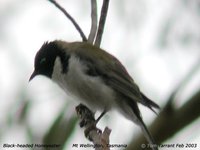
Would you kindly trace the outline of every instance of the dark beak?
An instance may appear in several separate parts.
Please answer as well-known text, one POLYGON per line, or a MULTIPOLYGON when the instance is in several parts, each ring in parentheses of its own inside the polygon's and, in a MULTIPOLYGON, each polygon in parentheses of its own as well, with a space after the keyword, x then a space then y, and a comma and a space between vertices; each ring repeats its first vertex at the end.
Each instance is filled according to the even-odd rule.
POLYGON ((34 71, 30 77, 29 79, 29 83, 37 74, 37 73, 34 69, 34 71))

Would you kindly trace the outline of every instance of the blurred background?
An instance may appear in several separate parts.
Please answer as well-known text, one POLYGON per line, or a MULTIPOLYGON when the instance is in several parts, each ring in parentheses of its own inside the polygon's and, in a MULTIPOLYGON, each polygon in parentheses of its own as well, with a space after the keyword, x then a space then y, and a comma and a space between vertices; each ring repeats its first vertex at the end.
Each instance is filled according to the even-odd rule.
MULTIPOLYGON (((175 144, 197 144, 200 149, 200 132, 196 132, 200 124, 200 120, 198 108, 200 108, 200 16, 200 0, 128 0, 124 1, 120 0, 111 0, 101 47, 117 57, 122 62, 141 89, 146 95, 160 105, 161 109, 157 116, 148 109, 140 105, 141 112, 145 123, 151 130, 155 138, 158 143, 175 144)), ((3 148, 3 144, 40 144, 42 143, 61 144, 60 149, 82 149, 72 147, 73 144, 85 144, 90 143, 84 136, 83 130, 79 126, 74 107, 80 103, 68 96, 55 84, 45 77, 39 76, 29 83, 28 81, 34 66, 34 58, 36 53, 44 42, 59 39, 70 41, 80 41, 81 39, 71 22, 53 5, 46 0, 1 0, 0 3, 0 117, 0 149, 10 149, 8 148, 3 148)), ((122 117, 118 112, 111 111, 99 122, 98 127, 103 129, 107 126, 112 129, 110 140, 110 144, 127 144, 129 149, 133 149, 139 143, 143 141, 140 128, 131 122, 122 117)), ((77 21, 87 36, 90 29, 90 0, 57 0, 77 21)), ((98 1, 98 12, 101 8, 102 1, 98 1)), ((100 113, 101 112, 97 112, 97 117, 100 113)), ((170 148, 161 148, 164 150, 170 148)))

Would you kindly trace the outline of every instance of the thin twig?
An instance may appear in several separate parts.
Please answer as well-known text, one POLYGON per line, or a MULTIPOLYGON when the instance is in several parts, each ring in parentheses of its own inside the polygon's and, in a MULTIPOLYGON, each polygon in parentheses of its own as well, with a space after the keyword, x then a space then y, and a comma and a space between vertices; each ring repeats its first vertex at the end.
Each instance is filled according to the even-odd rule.
POLYGON ((103 32, 104 28, 107 15, 108 8, 109 4, 109 0, 104 0, 103 3, 101 11, 101 14, 99 23, 98 30, 95 42, 95 45, 99 47, 101 43, 103 32))
POLYGON ((92 44, 93 44, 97 30, 97 1, 95 0, 91 0, 91 28, 90 33, 88 38, 88 42, 92 44))
POLYGON ((55 5, 58 9, 62 11, 67 18, 71 21, 79 33, 82 38, 83 41, 87 41, 87 39, 85 35, 82 30, 78 24, 70 14, 61 6, 54 0, 48 0, 55 5))

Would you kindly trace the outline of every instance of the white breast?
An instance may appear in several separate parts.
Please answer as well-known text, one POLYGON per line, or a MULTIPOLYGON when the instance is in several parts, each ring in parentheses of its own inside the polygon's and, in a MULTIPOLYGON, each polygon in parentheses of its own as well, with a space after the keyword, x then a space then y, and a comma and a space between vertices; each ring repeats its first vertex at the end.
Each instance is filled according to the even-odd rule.
POLYGON ((57 57, 55 63, 52 78, 55 82, 59 84, 61 88, 63 88, 68 94, 68 92, 79 99, 83 103, 84 103, 91 109, 93 108, 94 110, 101 109, 99 110, 109 109, 113 103, 114 101, 114 91, 102 81, 100 77, 97 77, 89 76, 83 71, 88 68, 87 67, 86 65, 82 64, 78 58, 72 55, 69 60, 68 69, 68 70, 67 74, 63 74, 62 71, 61 62, 59 57, 57 57))

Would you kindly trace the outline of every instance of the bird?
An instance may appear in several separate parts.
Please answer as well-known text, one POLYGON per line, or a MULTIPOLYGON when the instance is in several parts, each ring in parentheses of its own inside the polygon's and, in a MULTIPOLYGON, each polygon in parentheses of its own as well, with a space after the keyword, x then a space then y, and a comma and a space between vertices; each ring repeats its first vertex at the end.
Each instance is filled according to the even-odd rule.
MULTIPOLYGON (((30 82, 36 75, 41 75, 45 76, 49 78, 54 82, 58 84, 66 93, 74 97, 94 111, 102 111, 101 117, 107 112, 113 109, 117 109, 124 117, 133 122, 141 127, 143 133, 147 140, 151 144, 155 144, 154 140, 143 121, 138 105, 141 104, 147 107, 156 113, 155 109, 159 109, 159 106, 142 93, 137 85, 126 69, 118 59, 106 51, 94 45, 87 42, 81 42, 77 41, 73 42, 68 42, 61 40, 56 40, 48 42, 48 41, 43 44, 37 53, 35 57, 34 64, 34 70, 29 80, 30 82)), ((157 148, 155 147, 152 149, 157 150, 157 148)))

